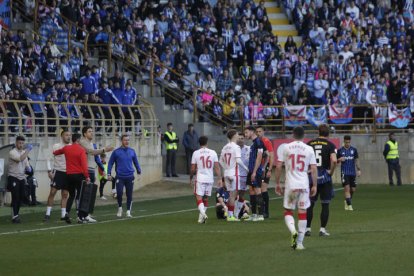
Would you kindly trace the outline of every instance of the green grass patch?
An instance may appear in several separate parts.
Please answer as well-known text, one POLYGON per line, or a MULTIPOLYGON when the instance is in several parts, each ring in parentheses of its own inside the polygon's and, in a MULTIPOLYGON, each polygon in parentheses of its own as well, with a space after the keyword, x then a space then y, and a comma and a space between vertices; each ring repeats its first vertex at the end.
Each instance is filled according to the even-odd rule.
POLYGON ((117 210, 116 206, 97 207, 95 214, 100 223, 96 224, 68 226, 59 220, 59 207, 55 206, 50 223, 42 223, 45 207, 25 208, 22 216, 22 225, 11 225, 8 207, 0 209, 0 235, 1 247, 0 270, 2 275, 186 275, 374 275, 412 275, 414 240, 413 202, 414 186, 390 187, 383 185, 359 186, 353 202, 355 212, 344 212, 343 191, 338 191, 331 205, 331 214, 328 226, 331 236, 323 238, 318 236, 320 207, 317 203, 313 225, 313 236, 304 239, 306 250, 301 252, 290 250, 290 236, 283 220, 282 199, 271 200, 271 219, 261 223, 228 223, 216 220, 213 208, 208 209, 209 221, 204 225, 197 225, 198 213, 195 209, 195 200, 190 196, 135 203, 133 207, 133 219, 117 220, 115 216, 117 210))

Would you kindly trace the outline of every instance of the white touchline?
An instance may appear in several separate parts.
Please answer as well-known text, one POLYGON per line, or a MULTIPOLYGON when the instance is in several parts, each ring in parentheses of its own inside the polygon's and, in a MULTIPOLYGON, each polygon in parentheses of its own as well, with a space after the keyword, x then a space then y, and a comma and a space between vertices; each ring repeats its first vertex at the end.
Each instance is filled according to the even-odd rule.
MULTIPOLYGON (((8 235, 19 234, 44 231, 62 229, 71 227, 75 227, 91 225, 102 224, 123 221, 152 217, 182 213, 196 211, 198 210, 198 208, 194 208, 192 209, 179 210, 177 211, 163 212, 145 215, 139 216, 135 216, 131 218, 127 218, 115 219, 103 221, 99 221, 95 223, 87 224, 75 224, 58 226, 43 228, 32 229, 17 231, 13 231, 0 233, 0 236, 4 236, 8 235)), ((280 196, 278 197, 270 198, 269 200, 283 199, 281 198, 284 198, 280 196)), ((334 191, 338 191, 343 190, 343 188, 339 188, 334 190, 334 191)))

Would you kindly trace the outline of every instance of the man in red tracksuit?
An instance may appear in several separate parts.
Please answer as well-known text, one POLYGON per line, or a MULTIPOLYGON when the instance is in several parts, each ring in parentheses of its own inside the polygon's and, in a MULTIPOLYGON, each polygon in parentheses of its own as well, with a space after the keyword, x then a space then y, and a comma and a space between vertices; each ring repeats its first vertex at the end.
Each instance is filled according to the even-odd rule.
MULTIPOLYGON (((88 170, 88 165, 86 151, 80 144, 81 134, 72 134, 72 145, 68 145, 60 149, 53 152, 54 155, 59 155, 64 154, 66 161, 66 171, 68 179, 69 198, 66 206, 68 215, 70 211, 76 194, 77 207, 80 196, 81 187, 84 180, 89 184, 90 180, 88 170)), ((78 213, 78 223, 86 223, 88 222, 86 218, 88 214, 79 210, 78 213)))

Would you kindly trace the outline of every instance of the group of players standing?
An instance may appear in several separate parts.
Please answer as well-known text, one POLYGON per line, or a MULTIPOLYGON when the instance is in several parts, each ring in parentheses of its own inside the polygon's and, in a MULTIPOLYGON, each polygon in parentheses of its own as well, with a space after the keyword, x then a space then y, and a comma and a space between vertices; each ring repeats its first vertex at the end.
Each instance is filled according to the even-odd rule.
POLYGON ((242 220, 255 221, 262 221, 269 217, 269 195, 267 190, 272 173, 273 165, 276 165, 276 194, 284 196, 283 206, 285 210, 284 215, 285 222, 291 234, 291 248, 299 250, 304 249, 303 243, 304 237, 311 235, 311 226, 315 202, 320 198, 322 208, 320 217, 321 223, 319 236, 330 236, 326 229, 329 217, 329 204, 333 196, 332 176, 337 164, 341 162, 342 183, 345 191, 345 210, 353 211, 351 200, 356 188, 356 176, 360 176, 361 172, 358 161, 358 153, 356 148, 350 146, 350 136, 344 136, 344 146, 337 151, 335 146, 329 139, 329 125, 319 125, 319 137, 305 144, 303 140, 306 133, 302 127, 296 127, 293 131, 294 141, 288 144, 284 144, 278 151, 277 162, 275 164, 273 147, 271 141, 265 137, 263 127, 248 126, 242 135, 232 129, 227 132, 228 143, 223 148, 219 158, 215 151, 207 148, 208 137, 204 136, 200 137, 200 149, 192 154, 190 181, 193 185, 199 211, 198 223, 205 223, 207 219, 206 211, 208 206, 208 198, 211 194, 214 182, 214 172, 218 179, 216 197, 216 212, 218 218, 225 218, 229 223, 242 220), (279 184, 284 166, 286 175, 284 188, 279 184), (298 207, 298 230, 296 230, 293 212, 298 207), (249 186, 250 203, 245 200, 245 194, 249 186), (244 138, 252 141, 251 147, 244 144, 244 138))

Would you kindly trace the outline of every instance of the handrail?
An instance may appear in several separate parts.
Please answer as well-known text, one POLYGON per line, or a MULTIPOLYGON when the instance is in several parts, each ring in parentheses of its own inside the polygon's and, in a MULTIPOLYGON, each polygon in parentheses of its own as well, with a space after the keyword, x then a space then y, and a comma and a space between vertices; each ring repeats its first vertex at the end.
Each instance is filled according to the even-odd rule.
POLYGON ((108 135, 114 139, 121 133, 131 133, 132 139, 142 139, 140 138, 152 139, 152 143, 157 143, 158 139, 157 132, 158 122, 153 111, 153 106, 147 104, 137 105, 113 105, 93 104, 58 102, 46 102, 14 100, 0 100, 0 114, 2 114, 0 122, 0 135, 7 138, 18 133, 29 135, 35 138, 45 136, 56 136, 59 129, 64 128, 77 132, 84 126, 90 125, 94 127, 97 135, 108 135), (37 114, 33 106, 41 105, 41 112, 36 108, 37 114), (47 115, 52 113, 52 117, 47 115), (143 132, 146 136, 142 137, 143 132))

